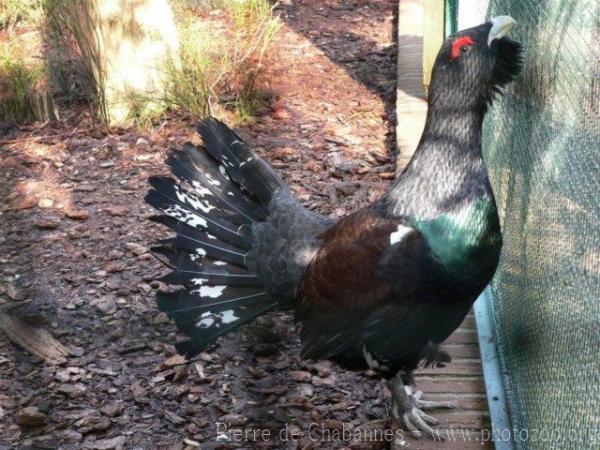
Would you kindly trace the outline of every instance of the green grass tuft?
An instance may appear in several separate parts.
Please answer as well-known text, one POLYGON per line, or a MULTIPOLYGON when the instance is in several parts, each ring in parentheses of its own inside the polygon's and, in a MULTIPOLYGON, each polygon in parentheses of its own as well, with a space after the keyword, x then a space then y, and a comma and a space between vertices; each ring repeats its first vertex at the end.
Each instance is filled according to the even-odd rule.
POLYGON ((262 64, 267 51, 281 25, 279 19, 273 15, 273 5, 267 0, 199 0, 195 2, 185 2, 186 7, 179 6, 176 10, 179 17, 179 36, 180 52, 178 61, 171 61, 167 66, 169 83, 162 100, 166 103, 186 110, 198 117, 218 115, 220 110, 225 109, 234 112, 239 122, 248 122, 256 109, 265 104, 265 97, 257 92, 256 85, 257 79, 262 71, 262 64), (198 10, 203 11, 209 9, 220 9, 229 20, 225 29, 215 29, 213 21, 200 21, 197 16, 198 10))
POLYGON ((30 101, 32 93, 36 84, 43 74, 43 65, 39 64, 32 67, 28 67, 18 53, 7 47, 1 47, 0 52, 0 120, 17 122, 34 118, 34 113, 30 101))
POLYGON ((36 23, 40 22, 44 15, 43 4, 45 0, 0 0, 0 28, 9 32, 14 31, 19 22, 23 21, 36 23))
POLYGON ((43 4, 45 0, 0 0, 0 29, 9 33, 14 32, 19 24, 19 23, 24 22, 39 24, 44 17, 44 11, 43 4))

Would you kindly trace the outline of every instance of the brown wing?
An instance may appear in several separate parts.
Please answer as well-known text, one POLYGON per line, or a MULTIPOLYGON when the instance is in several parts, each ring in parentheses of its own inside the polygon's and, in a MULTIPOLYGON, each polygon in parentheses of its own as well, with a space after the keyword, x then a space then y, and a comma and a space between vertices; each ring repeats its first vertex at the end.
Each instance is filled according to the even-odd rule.
MULTIPOLYGON (((386 252, 395 246, 390 238, 402 223, 402 219, 391 219, 382 217, 375 211, 366 209, 359 211, 340 221, 325 233, 323 245, 311 262, 303 278, 296 304, 296 317, 302 324, 302 353, 305 358, 327 358, 344 350, 344 346, 352 340, 347 337, 359 335, 362 324, 371 313, 389 301, 390 295, 396 284, 394 279, 381 273, 381 261, 386 252)), ((416 234, 416 230, 407 228, 411 233, 416 234)))
POLYGON ((301 316, 304 310, 319 310, 326 311, 341 307, 352 308, 366 307, 379 302, 388 295, 391 289, 391 283, 376 277, 375 272, 383 251, 390 246, 389 236, 397 229, 398 221, 383 218, 369 210, 361 210, 343 219, 327 231, 323 237, 324 243, 312 260, 302 280, 297 308, 301 316))

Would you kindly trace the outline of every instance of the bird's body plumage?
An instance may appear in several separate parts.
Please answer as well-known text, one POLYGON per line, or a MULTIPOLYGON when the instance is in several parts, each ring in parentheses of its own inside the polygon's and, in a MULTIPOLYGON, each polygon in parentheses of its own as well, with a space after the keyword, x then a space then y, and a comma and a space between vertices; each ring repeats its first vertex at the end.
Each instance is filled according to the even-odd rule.
POLYGON ((516 75, 520 66, 519 45, 505 38, 488 45, 488 36, 501 25, 493 21, 450 39, 440 52, 434 68, 428 115, 422 138, 409 165, 380 200, 336 222, 302 208, 273 169, 252 152, 237 134, 215 119, 204 120, 198 128, 206 150, 188 144, 166 160, 177 180, 154 178, 147 201, 167 215, 156 219, 178 233, 156 251, 165 255, 174 271, 164 281, 184 287, 169 294, 159 294, 159 306, 171 316, 190 340, 179 345, 179 350, 189 355, 197 354, 224 334, 239 328, 259 315, 275 309, 293 309, 301 328, 302 357, 331 359, 353 369, 371 368, 386 377, 413 371, 419 363, 445 363, 450 357, 438 347, 459 325, 495 271, 502 243, 496 206, 481 153, 482 120, 494 93, 516 75))

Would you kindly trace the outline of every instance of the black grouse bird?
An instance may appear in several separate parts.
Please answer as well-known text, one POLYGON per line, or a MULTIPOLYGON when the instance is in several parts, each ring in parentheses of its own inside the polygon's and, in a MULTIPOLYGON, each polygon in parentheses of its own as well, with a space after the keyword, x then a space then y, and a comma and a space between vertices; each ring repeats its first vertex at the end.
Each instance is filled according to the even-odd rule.
POLYGON ((431 81, 427 121, 418 147, 409 165, 380 200, 336 222, 303 208, 273 169, 259 157, 225 124, 209 118, 197 126, 205 148, 186 145, 166 159, 176 179, 152 176, 147 202, 165 214, 153 218, 177 233, 155 250, 167 258, 173 271, 163 279, 169 284, 184 286, 172 293, 158 293, 158 304, 190 339, 177 345, 179 351, 191 357, 215 342, 220 336, 240 328, 262 314, 277 309, 292 308, 301 327, 302 357, 332 360, 352 369, 373 369, 389 380, 393 398, 393 414, 403 419, 408 429, 418 436, 423 432, 434 434, 430 425, 438 422, 422 410, 451 405, 447 402, 424 401, 415 389, 412 371, 420 364, 442 364, 451 358, 437 347, 458 327, 496 270, 502 243, 495 202, 482 158, 481 139, 483 118, 495 95, 519 73, 522 64, 521 45, 505 36, 516 21, 505 15, 447 38, 437 56, 431 81))

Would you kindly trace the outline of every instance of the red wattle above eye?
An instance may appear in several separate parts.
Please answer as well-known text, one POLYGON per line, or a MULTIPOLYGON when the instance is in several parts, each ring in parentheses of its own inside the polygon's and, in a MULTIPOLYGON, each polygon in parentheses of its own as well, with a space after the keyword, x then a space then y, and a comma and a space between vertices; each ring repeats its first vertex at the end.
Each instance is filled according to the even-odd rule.
POLYGON ((465 36, 457 39, 453 42, 451 50, 451 60, 457 59, 460 54, 460 48, 464 46, 471 46, 475 44, 474 40, 470 37, 469 36, 465 36))

